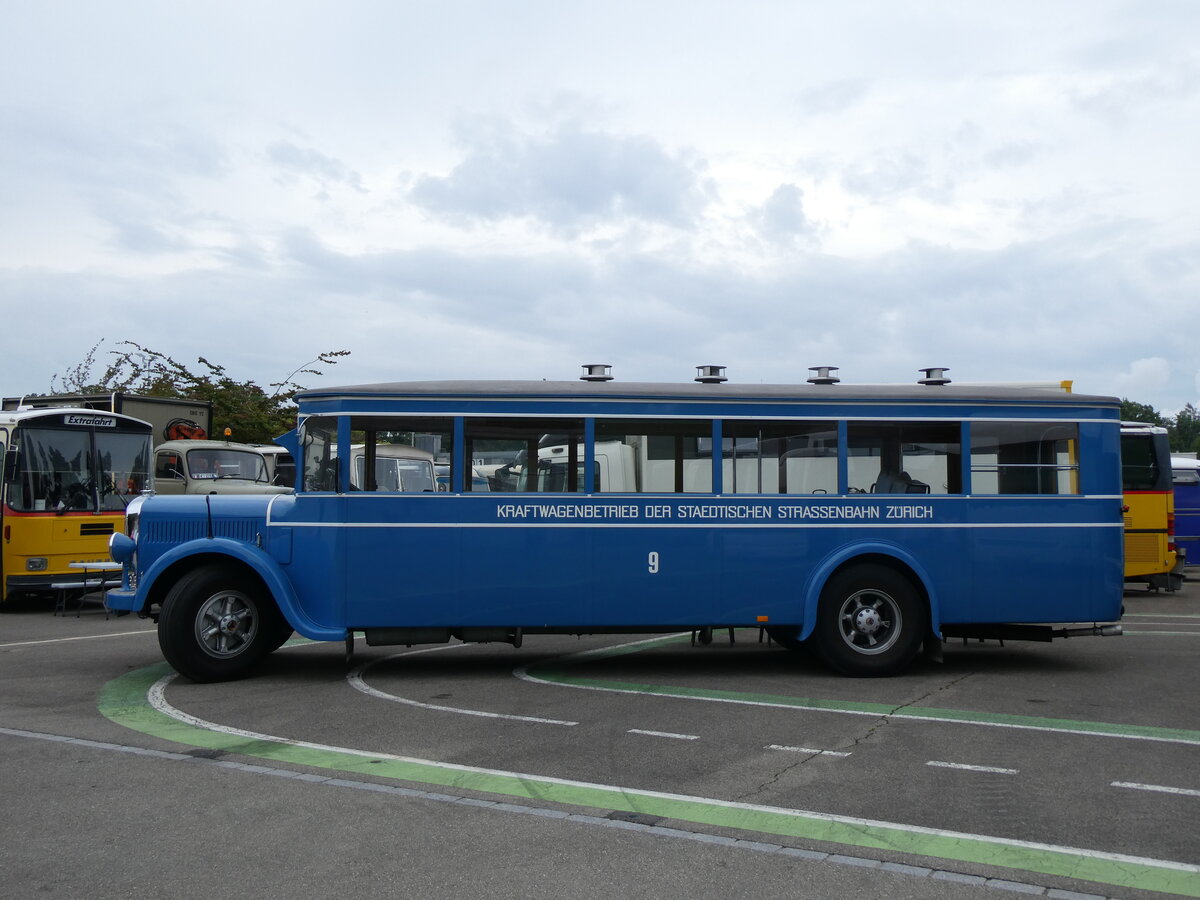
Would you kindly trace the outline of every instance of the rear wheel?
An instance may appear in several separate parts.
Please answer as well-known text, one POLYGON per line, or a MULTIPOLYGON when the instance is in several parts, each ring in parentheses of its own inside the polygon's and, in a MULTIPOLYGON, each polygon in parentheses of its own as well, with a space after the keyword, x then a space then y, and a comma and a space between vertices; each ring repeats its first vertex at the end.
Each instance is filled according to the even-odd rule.
POLYGON ((189 572, 170 589, 162 605, 158 631, 159 643, 165 658, 179 672, 193 681, 210 682, 229 680, 242 677, 276 647, 282 618, 271 599, 255 579, 230 566, 210 565, 189 572))
POLYGON ((833 668, 844 674, 855 676, 884 676, 897 674, 907 668, 918 653, 927 627, 928 613, 923 599, 908 578, 891 568, 877 564, 862 564, 836 573, 827 583, 821 595, 814 638, 821 655, 833 668))

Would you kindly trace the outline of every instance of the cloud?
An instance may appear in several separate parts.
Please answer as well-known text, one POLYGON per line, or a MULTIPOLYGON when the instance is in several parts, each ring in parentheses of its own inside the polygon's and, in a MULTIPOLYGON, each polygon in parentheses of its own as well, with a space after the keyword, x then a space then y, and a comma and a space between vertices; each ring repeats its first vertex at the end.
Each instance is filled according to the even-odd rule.
POLYGON ((1186 323, 1200 293, 1200 214, 1185 185, 1198 145, 1198 4, 1172 2, 1149 14, 1127 4, 963 8, 952 16, 881 3, 862 9, 775 4, 770 15, 732 17, 711 3, 688 16, 643 3, 631 18, 564 4, 546 9, 471 8, 471 30, 454 4, 386 11, 350 6, 336 19, 311 9, 285 18, 159 4, 154 15, 81 12, 68 28, 52 5, 25 4, 0 38, 0 294, 15 341, 3 365, 9 391, 40 385, 83 355, 97 337, 130 338, 183 359, 206 355, 266 384, 323 348, 348 346, 354 354, 334 371, 339 382, 438 377, 575 377, 580 362, 611 361, 619 379, 687 380, 698 363, 727 365, 733 381, 803 380, 809 364, 840 365, 846 382, 915 380, 920 365, 949 365, 954 380, 1074 380, 1080 392, 1119 394, 1172 411, 1197 398, 1195 340, 1186 323), (46 338, 46 314, 79 327, 46 338))
POLYGON ((874 201, 891 199, 903 194, 914 193, 945 200, 953 193, 954 181, 945 168, 935 169, 927 157, 914 150, 894 149, 877 151, 869 160, 849 164, 842 172, 841 181, 846 190, 874 201))
POLYGON ((1068 92, 1068 99, 1079 110, 1117 125, 1124 124, 1131 118, 1167 103, 1190 100, 1197 95, 1200 61, 1190 58, 1162 61, 1138 70, 1095 76, 1087 82, 1071 87, 1068 92))
POLYGON ((129 122, 66 117, 55 112, 17 107, 0 108, 0 158, 10 176, 14 170, 24 177, 51 178, 78 186, 153 191, 180 177, 214 177, 224 170, 228 160, 220 146, 212 137, 171 121, 137 122, 135 127, 129 122))
POLYGON ((1150 357, 1134 360, 1125 372, 1115 374, 1114 383, 1122 397, 1136 400, 1140 397, 1155 396, 1163 384, 1170 380, 1171 366, 1167 359, 1160 357, 1150 357))
POLYGON ((360 192, 365 190, 360 175, 346 166, 340 161, 311 148, 303 148, 289 141, 280 140, 272 143, 267 149, 267 157, 278 169, 289 177, 308 177, 323 187, 333 184, 342 184, 360 192))
POLYGON ((522 251, 419 247, 365 253, 337 250, 307 229, 289 231, 257 265, 108 276, 0 270, 0 296, 19 309, 50 309, 81 328, 49 346, 33 341, 14 346, 9 365, 23 374, 9 390, 46 390, 37 371, 66 371, 99 338, 130 339, 186 361, 202 355, 262 384, 274 381, 319 350, 347 347, 354 352, 326 377, 326 384, 442 378, 575 378, 584 362, 608 362, 620 380, 687 381, 698 364, 727 365, 733 382, 802 382, 810 365, 838 365, 846 383, 915 381, 921 366, 945 365, 957 381, 1035 381, 1073 379, 1081 393, 1121 394, 1172 412, 1194 398, 1193 367, 1170 366, 1168 359, 1190 359, 1191 337, 1182 330, 1129 332, 1127 311, 1135 305, 1147 321, 1163 320, 1186 299, 1167 285, 1135 283, 1124 259, 1095 250, 1092 234, 980 252, 913 243, 888 254, 853 258, 814 253, 790 254, 752 273, 705 257, 630 251, 596 256, 564 248, 522 251))
POLYGON ((529 217, 555 232, 570 234, 598 225, 630 219, 682 229, 692 228, 714 195, 713 183, 703 173, 702 163, 669 153, 652 138, 609 134, 566 125, 541 135, 522 134, 503 122, 474 128, 462 135, 465 157, 445 176, 426 175, 417 180, 408 198, 429 213, 462 223, 481 223, 529 217))
POLYGON ((210 184, 226 172, 229 161, 217 140, 166 120, 139 124, 134 129, 120 122, 66 117, 55 112, 9 108, 0 110, 0 192, 14 200, 19 197, 27 215, 18 236, 43 232, 46 240, 66 244, 93 221, 101 222, 110 250, 127 251, 140 256, 186 251, 199 244, 193 230, 201 221, 185 198, 185 184, 210 184))
POLYGON ((802 90, 795 95, 795 103, 799 110, 806 115, 819 115, 844 112, 848 111, 859 103, 868 92, 869 82, 861 78, 846 78, 822 83, 802 90))
POLYGON ((796 185, 788 183, 779 185, 762 205, 752 210, 748 217, 760 236, 769 242, 782 245, 791 245, 799 241, 814 242, 819 229, 807 216, 804 207, 804 191, 796 185))

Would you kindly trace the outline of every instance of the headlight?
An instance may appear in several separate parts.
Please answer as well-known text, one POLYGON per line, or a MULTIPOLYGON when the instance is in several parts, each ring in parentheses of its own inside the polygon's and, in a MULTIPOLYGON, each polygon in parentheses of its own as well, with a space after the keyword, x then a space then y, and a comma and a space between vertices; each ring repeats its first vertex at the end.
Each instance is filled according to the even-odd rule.
POLYGON ((144 496, 139 496, 130 501, 126 509, 125 520, 125 534, 114 532, 109 539, 108 545, 111 558, 115 561, 127 566, 135 566, 138 534, 141 508, 145 500, 144 496))
POLYGON ((126 509, 125 516, 125 534, 131 539, 136 542, 138 537, 138 527, 140 519, 140 510, 146 499, 146 495, 140 495, 130 501, 126 509))
POLYGON ((136 541, 123 534, 115 532, 109 537, 109 552, 112 559, 117 562, 127 565, 131 563, 136 552, 137 546, 136 541))

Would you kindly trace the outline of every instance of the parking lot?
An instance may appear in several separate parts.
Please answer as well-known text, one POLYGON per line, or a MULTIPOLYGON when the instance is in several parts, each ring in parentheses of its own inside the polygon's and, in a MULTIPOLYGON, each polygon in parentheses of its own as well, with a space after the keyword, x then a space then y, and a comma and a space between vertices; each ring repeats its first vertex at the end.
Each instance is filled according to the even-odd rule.
POLYGON ((910 673, 893 679, 842 679, 803 654, 762 643, 756 631, 718 632, 708 647, 679 636, 530 637, 520 650, 495 644, 357 649, 348 662, 343 645, 292 641, 246 682, 200 686, 175 678, 162 662, 151 623, 86 607, 79 617, 51 615, 52 604, 25 604, 0 613, 0 744, 6 812, 0 830, 1 896, 291 896, 295 894, 469 896, 832 896, 843 893, 903 897, 1200 895, 1200 588, 1195 577, 1176 595, 1128 591, 1122 638, 1075 638, 1050 644, 949 642, 941 663, 921 659, 910 673))

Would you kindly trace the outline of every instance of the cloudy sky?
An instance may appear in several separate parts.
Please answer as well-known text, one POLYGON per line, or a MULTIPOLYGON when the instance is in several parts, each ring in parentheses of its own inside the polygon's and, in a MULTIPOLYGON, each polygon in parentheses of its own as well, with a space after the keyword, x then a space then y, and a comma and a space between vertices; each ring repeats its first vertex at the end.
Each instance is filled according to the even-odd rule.
POLYGON ((845 382, 908 382, 932 364, 965 381, 1074 380, 1078 391, 1125 396, 1172 414, 1200 394, 1200 2, 739 2, 366 2, 0 2, 0 293, 7 341, 0 357, 0 393, 46 392, 99 341, 97 369, 127 339, 190 363, 204 355, 240 379, 272 384, 324 350, 352 351, 308 386, 438 378, 576 379, 583 363, 609 363, 620 380, 690 381, 698 364, 724 364, 732 382, 802 382, 810 365, 837 365, 845 382))

